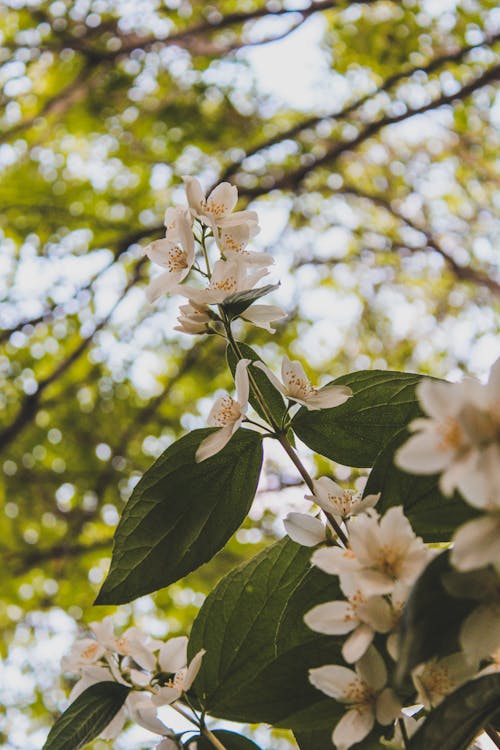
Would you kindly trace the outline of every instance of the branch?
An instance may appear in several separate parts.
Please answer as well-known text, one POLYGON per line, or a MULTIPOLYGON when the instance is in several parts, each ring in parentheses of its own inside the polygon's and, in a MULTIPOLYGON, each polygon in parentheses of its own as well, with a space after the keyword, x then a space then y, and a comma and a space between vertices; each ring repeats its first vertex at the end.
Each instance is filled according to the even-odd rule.
POLYGON ((24 429, 32 420, 36 413, 43 392, 66 372, 84 353, 92 343, 97 333, 105 327, 129 290, 133 287, 138 280, 145 260, 141 258, 136 265, 132 276, 124 290, 122 295, 115 303, 109 312, 95 327, 92 333, 81 341, 72 353, 64 360, 47 376, 38 382, 38 388, 36 392, 27 396, 10 425, 0 432, 0 451, 9 445, 24 429))
POLYGON ((471 282, 486 288, 495 295, 500 296, 500 283, 493 278, 482 272, 474 269, 469 266, 460 265, 440 244, 430 230, 424 228, 403 214, 393 207, 390 201, 385 199, 380 196, 366 193, 352 186, 347 185, 342 189, 342 193, 354 195, 359 198, 368 200, 376 204, 384 209, 407 226, 424 235, 426 240, 426 245, 441 256, 450 270, 456 277, 462 281, 471 282))
MULTIPOLYGON (((149 236, 154 237, 164 231, 164 226, 159 226, 152 228, 135 230, 124 235, 118 242, 115 248, 110 262, 97 272, 83 285, 74 291, 72 299, 78 296, 81 292, 90 290, 97 280, 106 272, 110 269, 123 253, 127 251, 132 245, 149 236)), ((32 318, 21 320, 12 327, 0 330, 0 344, 7 340, 14 333, 21 330, 26 326, 35 326, 42 322, 50 322, 56 309, 60 309, 65 303, 58 302, 49 306, 40 314, 32 318)))
POLYGON ((399 115, 387 115, 377 121, 369 123, 351 140, 332 144, 322 156, 311 160, 309 164, 301 166, 273 182, 270 186, 250 188, 242 186, 239 190, 240 195, 253 198, 266 194, 272 190, 297 189, 309 174, 317 168, 331 163, 346 152, 355 148, 381 131, 385 127, 405 121, 417 115, 421 115, 447 105, 451 105, 455 102, 467 98, 477 90, 500 79, 500 64, 491 68, 470 83, 465 85, 457 92, 451 95, 443 95, 437 99, 423 106, 409 110, 399 115))
POLYGON ((76 103, 82 100, 90 87, 90 82, 89 78, 92 71, 92 65, 91 60, 87 60, 75 78, 56 94, 45 102, 40 111, 31 117, 22 121, 0 135, 0 144, 14 136, 28 129, 41 117, 47 117, 53 114, 61 116, 76 103))
POLYGON ((35 566, 51 561, 77 557, 92 552, 111 548, 112 542, 112 538, 106 540, 102 540, 87 544, 63 543, 43 549, 31 549, 26 553, 20 552, 10 552, 6 553, 7 568, 10 569, 12 575, 18 576, 30 571, 35 566))
MULTIPOLYGON (((97 53, 101 59, 113 58, 138 48, 145 49, 154 45, 163 47, 175 45, 196 52, 193 48, 198 36, 260 19, 266 17, 277 17, 287 15, 299 15, 305 19, 318 12, 333 9, 343 5, 337 0, 314 0, 306 9, 291 9, 284 7, 271 11, 266 5, 251 12, 235 12, 227 14, 214 20, 206 20, 182 31, 172 34, 164 39, 159 39, 153 36, 148 36, 133 34, 126 36, 121 35, 122 45, 119 50, 107 52, 97 53)), ((379 0, 357 0, 364 4, 371 4, 379 0)), ((115 30, 116 35, 120 36, 119 32, 115 30)))
POLYGON ((304 130, 311 128, 328 119, 343 119, 362 106, 368 101, 392 88, 401 81, 411 77, 418 72, 423 72, 428 75, 434 72, 446 63, 462 61, 470 51, 486 46, 490 46, 500 40, 500 33, 487 37, 480 43, 467 46, 435 58, 424 66, 416 66, 400 71, 389 77, 374 91, 365 95, 343 108, 325 115, 313 116, 302 121, 248 150, 245 155, 228 166, 220 177, 219 181, 229 180, 238 170, 241 166, 243 161, 261 151, 288 139, 294 138, 304 130))
POLYGON ((131 439, 137 438, 137 429, 148 424, 164 401, 170 394, 173 388, 194 365, 199 364, 206 349, 207 342, 202 339, 196 343, 188 350, 175 375, 168 382, 162 392, 148 402, 139 412, 121 435, 119 441, 114 447, 110 457, 96 481, 94 491, 98 497, 102 496, 113 473, 112 460, 117 456, 123 455, 131 439))

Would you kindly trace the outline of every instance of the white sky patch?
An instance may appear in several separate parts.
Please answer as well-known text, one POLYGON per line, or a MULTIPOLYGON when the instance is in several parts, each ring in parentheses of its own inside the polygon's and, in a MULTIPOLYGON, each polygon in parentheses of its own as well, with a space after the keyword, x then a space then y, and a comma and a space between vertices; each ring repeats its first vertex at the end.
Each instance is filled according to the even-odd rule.
POLYGON ((308 20, 298 29, 285 38, 269 45, 246 49, 240 53, 241 57, 249 62, 259 82, 260 90, 276 98, 286 105, 291 106, 301 111, 324 109, 324 103, 337 102, 346 98, 348 93, 348 83, 341 78, 334 75, 328 64, 327 58, 321 47, 321 40, 325 29, 326 21, 322 16, 318 15, 308 20))

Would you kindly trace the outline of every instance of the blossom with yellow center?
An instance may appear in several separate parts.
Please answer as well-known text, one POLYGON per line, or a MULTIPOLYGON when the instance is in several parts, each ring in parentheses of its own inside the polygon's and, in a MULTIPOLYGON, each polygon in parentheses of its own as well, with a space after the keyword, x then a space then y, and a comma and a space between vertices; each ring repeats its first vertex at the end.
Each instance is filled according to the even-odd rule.
POLYGON ((340 703, 347 704, 348 710, 336 725, 332 735, 333 746, 339 750, 347 750, 353 745, 363 740, 371 731, 376 721, 383 725, 391 724, 400 713, 401 706, 393 691, 386 687, 387 672, 383 659, 372 645, 355 666, 355 671, 342 666, 328 665, 309 670, 309 680, 317 688, 340 703))
POLYGON ((282 380, 281 382, 263 362, 258 361, 253 364, 264 372, 273 385, 287 398, 300 404, 311 410, 336 407, 345 402, 352 394, 351 389, 345 386, 329 384, 322 389, 318 390, 311 385, 302 365, 299 361, 291 361, 286 355, 283 359, 281 370, 282 380))
POLYGON ((488 382, 484 385, 470 378, 458 383, 451 383, 426 379, 421 381, 416 389, 417 397, 426 416, 413 421, 409 427, 414 434, 400 447, 395 456, 395 464, 407 472, 415 474, 440 474, 440 488, 444 494, 451 495, 457 488, 468 503, 487 512, 500 510, 500 358, 491 369, 488 382))
POLYGON ((231 398, 227 393, 219 397, 214 404, 209 414, 208 425, 220 428, 211 434, 200 443, 195 455, 195 459, 197 463, 201 462, 216 454, 228 443, 232 436, 240 426, 246 414, 248 408, 249 382, 247 368, 250 362, 249 358, 238 361, 235 372, 236 399, 231 398))
POLYGON ((404 515, 402 507, 398 506, 389 509, 381 519, 373 508, 352 519, 347 525, 350 546, 348 550, 337 547, 330 547, 317 550, 312 557, 312 562, 326 572, 341 577, 341 584, 345 575, 354 575, 357 585, 365 596, 391 594, 398 583, 410 585, 414 582, 433 555, 420 538, 415 535, 408 520, 404 515))

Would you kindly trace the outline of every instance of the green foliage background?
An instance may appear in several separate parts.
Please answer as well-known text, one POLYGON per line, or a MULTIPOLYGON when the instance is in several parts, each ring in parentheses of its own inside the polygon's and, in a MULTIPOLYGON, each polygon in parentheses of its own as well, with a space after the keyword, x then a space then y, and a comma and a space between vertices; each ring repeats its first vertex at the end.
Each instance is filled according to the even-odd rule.
MULTIPOLYGON (((498 182, 500 41, 495 1, 312 2, 296 13, 289 4, 234 0, 211 5, 193 0, 131 3, 103 1, 54 2, 6 2, 0 10, 0 253, 0 409, 1 488, 0 541, 4 558, 0 614, 8 691, 0 741, 6 748, 37 748, 65 697, 56 680, 59 652, 48 666, 39 652, 46 640, 72 629, 63 613, 83 624, 116 609, 90 606, 108 565, 112 534, 124 505, 141 473, 168 444, 188 429, 203 425, 207 396, 231 383, 219 340, 194 341, 173 331, 177 299, 148 306, 142 292, 151 270, 139 247, 161 235, 164 208, 181 197, 181 175, 200 175, 207 187, 226 177, 239 186, 241 208, 251 202, 267 232, 261 246, 276 255, 282 287, 276 299, 292 310, 290 320, 271 339, 260 331, 243 329, 240 335, 274 365, 283 351, 302 358, 309 370, 337 376, 356 369, 401 369, 454 377, 460 368, 481 374, 494 359, 498 330, 500 196, 498 182), (323 59, 316 101, 293 107, 288 96, 270 92, 248 56, 260 49, 275 50, 276 65, 283 64, 279 39, 285 37, 305 66, 313 65, 299 35, 314 23, 323 59)), ((167 590, 120 609, 122 625, 134 621, 158 634, 186 632, 203 597, 223 574, 266 544, 279 528, 265 502, 263 508, 211 563, 167 590)), ((276 493, 294 479, 281 465, 267 459, 268 484, 276 493)))

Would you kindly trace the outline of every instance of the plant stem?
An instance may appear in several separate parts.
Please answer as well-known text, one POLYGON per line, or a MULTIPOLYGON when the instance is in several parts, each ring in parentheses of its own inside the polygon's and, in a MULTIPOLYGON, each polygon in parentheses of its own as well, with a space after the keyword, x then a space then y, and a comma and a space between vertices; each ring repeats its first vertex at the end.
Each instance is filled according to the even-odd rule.
POLYGON ((227 750, 221 741, 205 726, 181 707, 174 703, 170 704, 170 706, 191 723, 195 725, 199 730, 217 750, 227 750))
POLYGON ((409 738, 404 721, 403 719, 399 719, 398 722, 402 737, 404 746, 405 749, 409 747, 409 738))
MULTIPOLYGON (((247 370, 250 383, 255 396, 259 403, 269 423, 275 432, 279 432, 280 428, 276 422, 264 398, 261 393, 259 388, 251 371, 247 370)), ((221 313, 224 317, 224 322, 228 341, 234 353, 239 360, 244 359, 236 341, 233 336, 230 323, 222 310, 221 313)))
POLYGON ((497 748, 500 748, 500 737, 498 733, 492 725, 488 725, 485 727, 485 731, 497 748))
POLYGON ((226 748, 218 738, 206 727, 202 727, 201 730, 202 733, 217 750, 226 750, 226 748))
POLYGON ((206 247, 206 228, 204 225, 202 228, 202 233, 201 240, 200 244, 202 249, 205 261, 206 267, 206 275, 208 279, 211 279, 211 272, 210 265, 207 248, 206 247))
MULTIPOLYGON (((306 484, 314 495, 314 484, 312 479, 307 470, 302 463, 300 459, 289 442, 285 434, 281 433, 278 437, 278 439, 283 448, 299 472, 306 484)), ((332 515, 323 511, 337 535, 346 548, 348 545, 348 540, 343 530, 332 515)))

